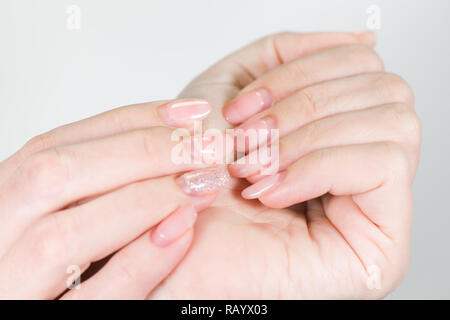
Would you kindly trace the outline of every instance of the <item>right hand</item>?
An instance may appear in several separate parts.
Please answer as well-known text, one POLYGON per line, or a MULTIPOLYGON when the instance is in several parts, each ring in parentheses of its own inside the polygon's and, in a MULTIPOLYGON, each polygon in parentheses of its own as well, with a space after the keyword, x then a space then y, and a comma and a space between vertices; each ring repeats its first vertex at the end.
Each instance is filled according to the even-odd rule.
MULTIPOLYGON (((151 298, 248 299, 263 298, 268 299, 317 298, 321 299, 364 298, 379 298, 385 296, 399 283, 407 267, 411 213, 410 180, 401 187, 402 197, 397 197, 394 202, 407 208, 399 213, 392 206, 382 212, 391 225, 400 226, 387 242, 383 237, 373 238, 372 224, 358 225, 348 209, 343 208, 337 227, 331 221, 330 211, 317 209, 317 198, 290 207, 281 209, 272 202, 262 203, 243 199, 239 194, 248 184, 241 180, 235 180, 232 189, 222 192, 215 203, 203 212, 196 225, 196 240, 187 257, 153 294, 151 298), (371 290, 371 281, 378 280, 377 275, 381 275, 379 289, 371 290), (360 256, 364 257, 366 265, 380 266, 375 271, 361 263, 360 256), (352 243, 348 242, 344 235, 352 235, 352 243)), ((371 137, 380 132, 391 140, 394 132, 410 132, 415 161, 418 155, 417 144, 420 140, 412 107, 410 90, 404 81, 395 76, 396 84, 391 86, 393 77, 385 73, 383 64, 373 49, 374 35, 370 32, 360 33, 317 33, 309 34, 283 33, 264 38, 227 57, 197 77, 182 93, 182 97, 206 98, 216 106, 211 116, 205 120, 206 127, 225 128, 230 126, 222 116, 222 111, 234 125, 245 120, 263 107, 268 107, 262 114, 283 110, 277 119, 283 119, 294 126, 302 126, 314 117, 323 118, 319 111, 336 110, 341 106, 364 109, 369 101, 352 98, 368 95, 386 101, 381 103, 403 102, 408 108, 401 120, 410 119, 414 121, 395 121, 395 112, 387 112, 385 117, 373 117, 375 124, 358 132, 371 137), (278 98, 271 108, 260 96, 244 94, 264 87, 278 98), (230 114, 230 108, 238 99, 243 105, 237 114, 230 114), (380 79, 376 86, 366 79, 380 79), (301 98, 313 96, 313 103, 301 98), (390 122, 379 121, 393 115, 390 122), (394 121, 393 129, 384 129, 394 121), (240 98, 233 100, 238 93, 240 98)), ((288 151, 294 154, 315 146, 313 142, 330 142, 330 137, 340 137, 344 131, 330 130, 327 136, 314 122, 300 139, 289 145, 288 151)), ((327 170, 310 170, 315 179, 300 180, 296 183, 304 183, 305 189, 294 189, 301 195, 329 181, 322 176, 327 170)), ((378 201, 380 209, 389 204, 383 199, 378 201)), ((403 172, 398 165, 393 173, 403 172)), ((283 124, 279 132, 287 129, 283 124)), ((369 182, 366 176, 360 181, 369 182)), ((359 129, 366 123, 359 122, 359 129)))
POLYGON ((94 262, 114 254, 104 267, 81 285, 81 289, 68 291, 62 298, 143 299, 168 275, 184 256, 192 240, 192 228, 197 212, 208 206, 215 198, 216 191, 190 193, 186 187, 185 175, 176 179, 174 175, 187 170, 206 168, 206 164, 187 164, 175 165, 171 160, 171 149, 177 142, 171 140, 172 130, 167 126, 190 126, 193 119, 205 118, 211 109, 209 103, 203 100, 185 100, 148 103, 119 108, 91 118, 58 128, 32 139, 18 152, 0 164, 0 299, 51 299, 62 295, 67 288, 67 280, 77 267, 82 273, 94 262))

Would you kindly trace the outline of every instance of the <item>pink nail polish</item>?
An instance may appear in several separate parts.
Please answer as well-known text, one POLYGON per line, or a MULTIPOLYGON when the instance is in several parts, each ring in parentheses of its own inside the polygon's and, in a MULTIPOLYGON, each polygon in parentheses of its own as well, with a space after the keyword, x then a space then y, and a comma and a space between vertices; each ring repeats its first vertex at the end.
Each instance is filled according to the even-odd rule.
POLYGON ((212 193, 217 191, 226 184, 230 181, 230 177, 225 167, 220 167, 222 168, 205 169, 189 172, 188 172, 177 178, 177 182, 180 186, 188 195, 195 196, 200 196, 212 193))
POLYGON ((197 217, 197 213, 195 209, 192 205, 186 205, 177 209, 162 221, 151 234, 152 241, 157 245, 163 247, 169 245, 177 239, 182 235, 190 228, 194 225, 197 217))
POLYGON ((244 125, 240 127, 236 130, 236 144, 235 142, 237 152, 242 152, 255 149, 259 145, 267 144, 270 142, 271 130, 276 130, 276 123, 274 119, 270 116, 266 116, 244 125))
POLYGON ((195 120, 200 120, 206 118, 211 111, 212 107, 208 101, 196 99, 185 99, 169 103, 158 108, 159 115, 164 122, 170 126, 175 127, 183 127, 192 125, 195 120))
MULTIPOLYGON (((241 178, 252 176, 257 174, 261 174, 260 170, 269 168, 273 161, 274 161, 274 157, 264 154, 262 154, 261 150, 254 150, 244 157, 229 165, 229 172, 232 176, 236 177, 241 178)), ((274 174, 277 170, 275 172, 271 172, 268 174, 274 174)), ((275 159, 278 159, 278 155, 276 155, 275 159)), ((263 146, 266 147, 271 147, 269 146, 263 146)))
POLYGON ((255 174, 258 173, 259 169, 261 168, 261 164, 257 163, 253 164, 247 164, 249 163, 244 164, 232 163, 234 164, 230 164, 229 169, 230 174, 235 177, 242 178, 250 176, 255 174))
POLYGON ((266 89, 262 88, 257 90, 256 90, 245 93, 237 97, 224 107, 223 112, 225 118, 229 123, 233 124, 237 124, 242 122, 246 120, 252 116, 272 106, 273 100, 271 93, 266 89))
POLYGON ((217 135, 205 135, 188 137, 183 140, 185 151, 190 157, 193 163, 200 163, 213 165, 214 164, 227 163, 227 159, 233 155, 233 137, 228 134, 221 134, 217 135))
POLYGON ((254 199, 258 198, 265 193, 271 190, 282 182, 285 177, 286 173, 284 172, 272 176, 268 176, 243 190, 241 194, 243 198, 248 199, 254 199))

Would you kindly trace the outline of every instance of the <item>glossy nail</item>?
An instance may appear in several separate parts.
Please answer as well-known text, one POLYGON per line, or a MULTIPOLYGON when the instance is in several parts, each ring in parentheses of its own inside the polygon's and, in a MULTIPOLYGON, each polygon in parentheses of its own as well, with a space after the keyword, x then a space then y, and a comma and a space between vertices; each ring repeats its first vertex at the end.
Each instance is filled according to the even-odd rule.
POLYGON ((152 241, 157 245, 161 247, 167 246, 172 243, 185 233, 187 230, 193 226, 195 222, 197 217, 197 213, 195 209, 192 205, 185 205, 177 209, 162 221, 154 230, 151 234, 152 241))
POLYGON ((254 199, 258 198, 269 191, 275 189, 273 188, 277 186, 284 180, 286 173, 282 172, 272 176, 268 176, 252 185, 243 190, 241 194, 243 198, 248 199, 254 199))
POLYGON ((213 135, 205 135, 188 137, 183 141, 184 145, 184 149, 194 163, 214 164, 227 163, 228 159, 233 155, 233 138, 230 134, 225 134, 213 135))
POLYGON ((208 101, 197 99, 185 99, 172 102, 159 107, 158 112, 160 117, 164 122, 170 126, 175 127, 184 127, 189 126, 193 124, 195 120, 200 120, 206 118, 211 111, 212 107, 208 101))
POLYGON ((242 178, 246 177, 251 176, 258 173, 262 165, 258 163, 252 164, 246 163, 244 164, 234 163, 229 165, 228 169, 230 174, 235 177, 242 178))
POLYGON ((263 165, 260 160, 257 150, 251 152, 246 156, 239 159, 233 163, 228 166, 228 170, 231 175, 235 177, 242 178, 257 174, 263 165))
POLYGON ((223 114, 225 118, 229 123, 233 124, 237 124, 242 122, 254 115, 272 106, 273 100, 271 93, 265 88, 260 89, 244 93, 234 99, 224 107, 223 114))
POLYGON ((195 196, 200 196, 212 193, 217 191, 226 184, 230 181, 230 177, 225 167, 221 167, 219 168, 205 169, 189 172, 188 172, 177 178, 177 182, 180 186, 188 195, 195 196))
POLYGON ((236 142, 235 144, 237 152, 241 152, 255 149, 259 145, 267 144, 270 143, 271 130, 276 129, 276 123, 274 119, 270 116, 266 116, 244 125, 240 127, 236 130, 236 142))

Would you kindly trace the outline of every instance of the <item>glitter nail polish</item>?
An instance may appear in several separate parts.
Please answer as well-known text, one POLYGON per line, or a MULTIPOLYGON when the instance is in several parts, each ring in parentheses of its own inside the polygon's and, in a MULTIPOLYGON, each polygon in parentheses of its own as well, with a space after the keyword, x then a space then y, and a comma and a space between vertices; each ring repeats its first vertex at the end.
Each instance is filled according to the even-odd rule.
POLYGON ((215 192, 225 185, 230 181, 230 177, 225 167, 219 168, 205 169, 189 172, 188 172, 177 178, 177 182, 184 191, 188 194, 192 196, 199 196, 215 192))

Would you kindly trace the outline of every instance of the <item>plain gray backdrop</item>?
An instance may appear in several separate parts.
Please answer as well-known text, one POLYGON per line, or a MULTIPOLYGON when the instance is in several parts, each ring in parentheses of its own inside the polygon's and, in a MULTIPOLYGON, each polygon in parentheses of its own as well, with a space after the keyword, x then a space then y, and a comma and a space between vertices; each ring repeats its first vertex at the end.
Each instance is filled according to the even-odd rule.
POLYGON ((450 0, 429 0, 405 1, 383 0, 325 1, 310 0, 242 1, 235 0, 219 1, 183 1, 31 0, 0 0, 0 159, 4 159, 17 149, 31 137, 65 123, 72 122, 121 105, 175 97, 193 77, 226 54, 259 37, 279 31, 363 30, 370 15, 366 11, 372 4, 380 8, 381 26, 376 31, 378 38, 377 50, 385 62, 386 69, 399 74, 409 82, 415 91, 417 111, 423 123, 423 143, 421 161, 415 183, 415 211, 413 232, 411 265, 405 280, 389 298, 450 298, 450 215, 447 202, 450 179, 449 143, 450 135, 450 87, 450 0), (65 11, 72 3, 81 9, 80 29, 72 30, 66 25, 69 14, 65 11))

